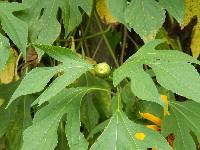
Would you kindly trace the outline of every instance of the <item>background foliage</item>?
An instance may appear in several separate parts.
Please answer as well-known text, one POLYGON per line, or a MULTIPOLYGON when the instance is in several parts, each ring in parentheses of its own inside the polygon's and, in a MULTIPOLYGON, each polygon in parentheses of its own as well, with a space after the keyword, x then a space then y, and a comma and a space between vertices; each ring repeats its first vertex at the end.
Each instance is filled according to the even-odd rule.
POLYGON ((200 103, 200 79, 199 74, 200 68, 199 55, 200 51, 199 42, 199 33, 200 5, 198 0, 115 0, 0 0, 0 132, 0 150, 78 150, 125 150, 130 149, 145 150, 149 149, 156 150, 167 150, 171 149, 178 150, 199 149, 200 135, 200 117, 199 113, 200 103))

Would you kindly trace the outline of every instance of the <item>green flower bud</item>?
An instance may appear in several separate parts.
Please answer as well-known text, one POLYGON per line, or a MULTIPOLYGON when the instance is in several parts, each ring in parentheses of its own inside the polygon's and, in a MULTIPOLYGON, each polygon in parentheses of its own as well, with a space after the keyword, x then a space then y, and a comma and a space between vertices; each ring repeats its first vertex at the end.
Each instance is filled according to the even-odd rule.
POLYGON ((105 77, 109 76, 109 75, 111 71, 111 70, 110 66, 105 62, 101 63, 100 63, 95 66, 94 70, 96 75, 100 77, 105 77))

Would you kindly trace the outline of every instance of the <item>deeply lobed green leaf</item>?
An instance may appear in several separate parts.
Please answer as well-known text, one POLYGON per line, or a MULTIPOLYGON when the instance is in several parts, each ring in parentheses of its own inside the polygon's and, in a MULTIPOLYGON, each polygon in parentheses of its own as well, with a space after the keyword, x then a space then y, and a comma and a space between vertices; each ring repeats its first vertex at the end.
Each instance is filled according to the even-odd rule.
POLYGON ((133 150, 137 149, 138 150, 145 150, 148 148, 155 148, 165 150, 170 150, 171 148, 163 137, 158 133, 141 125, 135 123, 129 120, 126 115, 122 112, 115 112, 115 114, 111 117, 110 121, 107 126, 103 132, 97 140, 92 146, 90 149, 93 150, 100 150, 98 149, 105 150, 107 149, 112 150, 123 150, 128 149, 133 150), (138 133, 143 133, 144 135, 144 139, 137 139, 134 135, 138 133))
POLYGON ((139 49, 137 53, 132 56, 119 68, 114 72, 113 81, 115 86, 121 82, 124 78, 129 77, 131 80, 131 85, 132 91, 135 95, 144 100, 155 102, 163 105, 162 101, 155 85, 150 77, 143 69, 143 64, 150 66, 156 74, 157 80, 159 84, 167 89, 172 91, 178 94, 194 100, 199 102, 200 93, 198 92, 200 88, 200 78, 198 74, 194 68, 190 63, 195 63, 199 64, 200 62, 190 56, 180 52, 173 50, 174 51, 166 50, 156 50, 155 47, 162 42, 159 40, 155 40, 146 44, 141 48, 139 49), (191 89, 191 85, 196 88, 191 89), (180 70, 177 73, 176 70, 180 70))
POLYGON ((63 71, 63 75, 58 76, 49 86, 39 97, 35 102, 34 104, 38 103, 41 104, 49 99, 54 96, 67 86, 72 83, 84 73, 89 70, 92 69, 92 65, 89 64, 85 61, 80 58, 74 53, 72 53, 70 49, 62 48, 63 47, 45 46, 38 46, 38 47, 46 52, 51 56, 59 61, 62 61, 62 64, 58 66, 54 67, 50 67, 38 68, 34 69, 27 74, 24 78, 19 86, 13 95, 9 104, 18 97, 22 95, 25 95, 34 93, 39 92, 44 89, 44 88, 52 77, 57 73, 62 73, 63 71), (64 54, 66 55, 61 55, 64 54))
POLYGON ((27 8, 29 6, 14 2, 13 3, 1 2, 0 5, 0 19, 3 30, 7 33, 11 40, 13 41, 23 54, 25 57, 26 55, 26 49, 28 37, 28 26, 26 23, 15 16, 14 17, 13 12, 15 12, 23 10, 27 8))
POLYGON ((24 143, 22 149, 25 150, 36 150, 34 149, 42 150, 44 149, 53 150, 57 143, 57 130, 59 123, 61 119, 64 114, 67 114, 66 131, 67 136, 69 145, 71 150, 82 149, 87 149, 88 144, 87 143, 83 136, 80 132, 80 107, 81 101, 84 95, 88 92, 92 90, 92 88, 88 88, 82 87, 83 88, 78 88, 74 89, 74 88, 62 90, 60 93, 53 97, 49 100, 49 104, 37 112, 35 116, 33 121, 33 125, 28 128, 25 130, 23 140, 24 138, 24 143))
POLYGON ((199 110, 200 104, 193 101, 181 102, 177 102, 171 101, 170 104, 170 115, 164 118, 162 128, 162 133, 165 137, 172 133, 173 133, 175 137, 174 144, 174 149, 181 150, 188 150, 186 149, 196 150, 196 146, 193 138, 191 132, 192 132, 196 135, 199 140, 200 136, 200 131, 199 127, 200 121, 199 110))

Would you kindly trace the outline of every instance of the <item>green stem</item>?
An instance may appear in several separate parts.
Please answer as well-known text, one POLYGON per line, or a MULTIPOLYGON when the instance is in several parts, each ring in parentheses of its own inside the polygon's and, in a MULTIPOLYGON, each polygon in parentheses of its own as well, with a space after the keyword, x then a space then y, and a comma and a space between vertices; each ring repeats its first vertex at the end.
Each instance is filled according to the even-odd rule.
POLYGON ((107 29, 101 32, 100 32, 87 36, 83 39, 84 38, 79 39, 75 39, 75 41, 85 40, 97 37, 98 36, 100 36, 106 33, 110 30, 111 27, 109 26, 107 29))
POLYGON ((120 58, 120 64, 123 64, 125 51, 126 47, 127 35, 127 31, 126 27, 124 27, 124 31, 123 38, 122 48, 120 58))
MULTIPOLYGON (((102 35, 106 45, 113 60, 117 68, 118 66, 119 68, 119 64, 116 58, 111 46, 105 34, 102 35)), ((99 19, 95 11, 94 15, 95 13, 95 19, 96 17, 97 24, 101 32, 103 32, 103 28, 102 27, 99 19)))
POLYGON ((95 1, 93 0, 93 5, 91 13, 87 24, 85 30, 85 32, 84 32, 82 37, 76 49, 79 49, 81 47, 81 43, 84 41, 87 34, 89 30, 89 28, 93 18, 95 7, 95 1))

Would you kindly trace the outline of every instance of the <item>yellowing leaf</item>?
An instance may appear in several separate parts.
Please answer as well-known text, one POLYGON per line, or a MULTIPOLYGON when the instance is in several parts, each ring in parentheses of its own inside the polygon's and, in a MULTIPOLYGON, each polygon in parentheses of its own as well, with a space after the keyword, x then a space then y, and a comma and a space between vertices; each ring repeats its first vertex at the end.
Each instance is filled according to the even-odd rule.
POLYGON ((148 113, 140 113, 140 114, 143 118, 148 120, 154 123, 159 126, 161 125, 161 119, 157 117, 152 114, 148 113))
POLYGON ((164 112, 164 116, 169 115, 168 109, 169 105, 169 101, 167 96, 165 95, 161 95, 161 99, 164 101, 165 105, 164 112))
POLYGON ((141 132, 137 133, 134 135, 137 140, 144 140, 145 136, 145 134, 143 133, 139 133, 141 132))
POLYGON ((200 52, 200 23, 200 1, 198 0, 185 0, 185 11, 184 24, 183 24, 184 26, 188 24, 190 20, 193 16, 197 15, 198 21, 197 25, 194 27, 192 35, 191 48, 193 56, 193 57, 197 58, 199 56, 200 52))
POLYGON ((160 131, 160 127, 159 127, 156 125, 146 125, 146 127, 156 131, 160 131))
POLYGON ((10 55, 5 67, 1 72, 0 70, 0 83, 7 84, 13 81, 15 77, 15 70, 16 64, 15 66, 17 58, 17 54, 15 50, 14 49, 10 49, 11 53, 10 51, 10 55))
POLYGON ((169 104, 168 99, 166 95, 161 95, 161 97, 165 104, 168 109, 169 104))
POLYGON ((114 24, 117 23, 117 20, 113 17, 108 9, 106 2, 107 4, 107 0, 97 0, 96 5, 96 9, 98 14, 101 19, 102 20, 106 23, 110 24, 114 24))
POLYGON ((0 98, 0 107, 4 104, 5 100, 2 98, 0 98))

